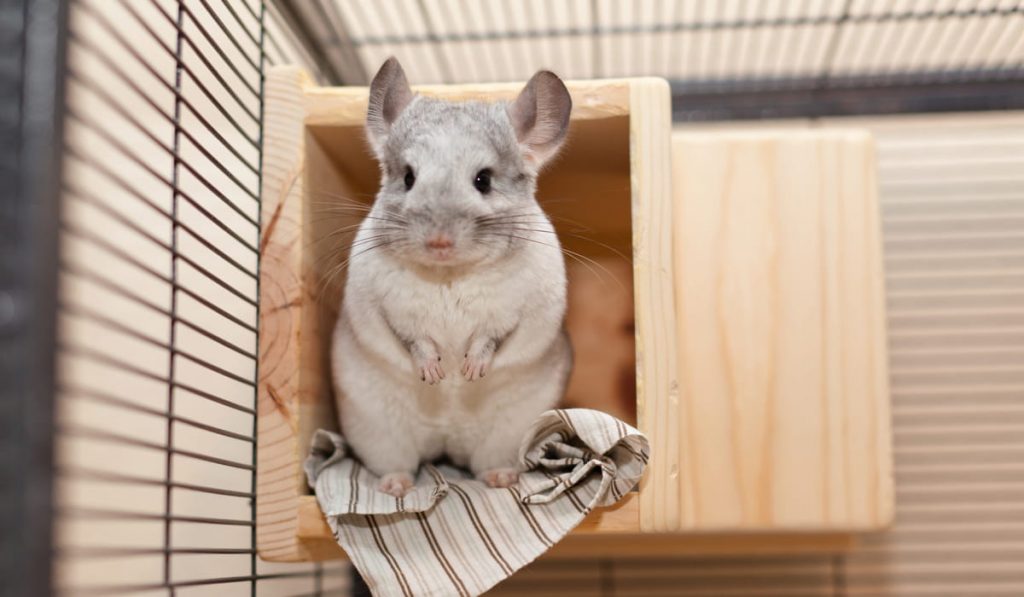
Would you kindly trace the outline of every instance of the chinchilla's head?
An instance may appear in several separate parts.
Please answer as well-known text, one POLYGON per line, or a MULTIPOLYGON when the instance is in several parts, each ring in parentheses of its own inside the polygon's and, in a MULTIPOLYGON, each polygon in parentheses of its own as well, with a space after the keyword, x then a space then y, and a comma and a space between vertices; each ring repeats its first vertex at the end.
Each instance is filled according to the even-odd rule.
MULTIPOLYGON (((537 176, 541 166, 556 154, 566 135, 572 102, 564 83, 550 71, 537 72, 513 102, 451 102, 413 94, 398 60, 391 58, 386 61, 371 83, 366 134, 382 168, 381 186, 370 215, 374 242, 400 259, 421 265, 443 267, 490 263, 524 246, 537 231, 551 227, 534 198, 537 176)), ((558 244, 553 233, 531 241, 558 244)))

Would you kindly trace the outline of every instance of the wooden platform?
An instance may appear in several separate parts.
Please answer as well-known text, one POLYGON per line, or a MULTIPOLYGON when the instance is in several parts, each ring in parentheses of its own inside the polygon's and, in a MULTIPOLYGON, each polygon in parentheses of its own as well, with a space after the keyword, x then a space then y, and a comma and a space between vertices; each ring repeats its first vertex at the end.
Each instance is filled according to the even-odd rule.
MULTIPOLYGON (((567 148, 539 180, 538 198, 560 231, 565 220, 586 229, 588 239, 566 232, 563 245, 595 261, 619 254, 631 268, 637 426, 651 440, 652 458, 637 495, 612 510, 596 512, 552 554, 734 553, 833 551, 848 546, 856 534, 882 529, 891 522, 893 507, 890 423, 881 248, 872 139, 862 132, 808 131, 671 135, 668 84, 656 79, 568 82, 574 105, 567 148)), ((261 260, 260 380, 258 393, 257 542, 260 556, 277 562, 341 557, 306 487, 301 468, 311 433, 318 427, 336 428, 326 361, 343 275, 325 277, 345 256, 346 241, 336 231, 359 220, 357 211, 317 211, 333 201, 369 203, 376 190, 377 170, 362 136, 366 88, 318 88, 297 68, 272 68, 266 83, 261 260)), ((417 91, 455 99, 511 99, 521 84, 421 87, 417 91)), ((576 375, 623 360, 620 340, 613 360, 595 350, 579 351, 576 375)))

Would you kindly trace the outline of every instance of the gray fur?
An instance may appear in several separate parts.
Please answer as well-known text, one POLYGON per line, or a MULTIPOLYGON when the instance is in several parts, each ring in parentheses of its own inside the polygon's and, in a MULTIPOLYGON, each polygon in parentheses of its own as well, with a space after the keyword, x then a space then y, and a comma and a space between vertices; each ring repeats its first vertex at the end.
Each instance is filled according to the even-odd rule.
POLYGON ((534 197, 538 170, 564 139, 571 101, 561 82, 548 72, 536 75, 515 103, 451 102, 411 95, 399 64, 391 58, 372 84, 366 131, 381 165, 381 188, 353 243, 343 303, 335 335, 332 359, 343 434, 369 469, 382 476, 381 489, 400 496, 408 489, 419 463, 445 453, 492 485, 506 485, 516 480, 518 447, 530 422, 559 401, 571 368, 571 350, 562 329, 566 304, 565 265, 555 230, 534 197), (492 172, 490 193, 481 193, 473 181, 484 168, 492 172), (416 175, 412 189, 406 188, 407 167, 416 175))

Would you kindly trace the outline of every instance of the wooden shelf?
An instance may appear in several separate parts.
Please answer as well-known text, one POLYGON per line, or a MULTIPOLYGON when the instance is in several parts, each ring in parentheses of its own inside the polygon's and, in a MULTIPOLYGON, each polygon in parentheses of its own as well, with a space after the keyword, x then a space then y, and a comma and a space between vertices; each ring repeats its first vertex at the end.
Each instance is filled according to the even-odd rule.
MULTIPOLYGON (((637 427, 650 438, 651 461, 637 493, 613 508, 597 511, 552 551, 552 557, 571 554, 780 553, 847 549, 855 534, 882 530, 893 518, 893 484, 882 262, 873 141, 866 132, 825 130, 671 133, 669 87, 657 78, 567 82, 574 104, 567 147, 540 181, 538 199, 553 216, 584 224, 602 244, 624 255, 633 285, 635 352, 637 427)), ((318 242, 350 221, 331 220, 314 211, 325 195, 372 200, 379 175, 362 135, 367 99, 366 88, 319 88, 299 68, 271 68, 266 83, 260 286, 260 376, 258 392, 257 543, 261 558, 276 561, 316 560, 342 556, 307 490, 301 464, 315 428, 336 428, 326 358, 340 294, 324 297, 318 274, 346 257, 318 242)), ((521 84, 420 87, 419 92, 454 99, 510 100, 521 84)), ((580 372, 597 366, 588 352, 578 352, 580 372)), ((586 255, 587 249, 566 235, 565 246, 586 255)))
MULTIPOLYGON (((680 534, 642 534, 639 525, 639 496, 634 491, 612 507, 595 510, 569 535, 543 556, 547 558, 610 557, 636 557, 707 554, 749 554, 836 553, 848 550, 855 542, 854 535, 842 533, 680 534)), ((345 554, 334 540, 314 496, 303 496, 299 500, 297 536, 310 552, 322 556, 316 559, 344 558, 345 554)))

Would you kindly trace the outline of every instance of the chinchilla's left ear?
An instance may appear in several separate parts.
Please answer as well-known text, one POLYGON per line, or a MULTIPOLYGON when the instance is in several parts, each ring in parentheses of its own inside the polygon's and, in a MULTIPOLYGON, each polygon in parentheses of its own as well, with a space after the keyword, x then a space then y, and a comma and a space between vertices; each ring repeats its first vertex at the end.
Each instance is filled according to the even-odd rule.
POLYGON ((376 153, 380 156, 393 123, 414 97, 402 67, 395 57, 390 57, 383 64, 371 82, 366 126, 368 137, 376 153))
POLYGON ((572 105, 571 96, 560 78, 550 71, 538 71, 528 82, 517 98, 508 106, 507 110, 526 161, 538 169, 547 161, 557 153, 567 133, 572 105))

